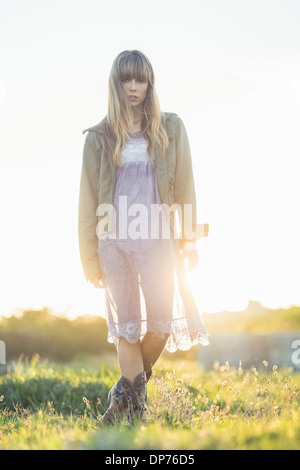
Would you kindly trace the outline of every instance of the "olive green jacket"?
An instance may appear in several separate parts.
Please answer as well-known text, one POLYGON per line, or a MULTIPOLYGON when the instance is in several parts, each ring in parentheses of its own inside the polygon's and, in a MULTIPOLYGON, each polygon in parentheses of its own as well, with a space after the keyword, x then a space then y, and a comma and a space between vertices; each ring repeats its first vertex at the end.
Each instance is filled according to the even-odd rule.
MULTIPOLYGON (((100 138, 107 121, 105 117, 99 124, 83 131, 83 133, 88 132, 84 145, 79 198, 78 229, 80 258, 86 279, 90 280, 103 277, 98 257, 98 240, 99 232, 96 232, 97 225, 101 218, 97 214, 97 207, 102 204, 113 204, 116 176, 116 167, 112 159, 103 148, 100 138)), ((175 204, 179 205, 182 209, 182 215, 185 203, 190 205, 189 220, 194 230, 196 226, 196 202, 194 180, 189 142, 184 125, 180 117, 173 113, 162 113, 162 121, 169 139, 169 145, 164 157, 157 147, 155 151, 155 163, 158 188, 162 205, 168 208, 175 204)), ((169 217, 170 211, 167 215, 170 224, 174 223, 173 216, 169 217)), ((181 218, 181 230, 183 229, 184 217, 181 218)))

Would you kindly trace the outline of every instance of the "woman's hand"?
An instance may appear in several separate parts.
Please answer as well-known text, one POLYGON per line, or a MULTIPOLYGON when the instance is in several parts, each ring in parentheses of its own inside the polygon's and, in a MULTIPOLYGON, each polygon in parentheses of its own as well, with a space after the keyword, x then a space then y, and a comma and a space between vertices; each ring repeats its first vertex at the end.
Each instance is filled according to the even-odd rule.
POLYGON ((198 252, 195 250, 184 250, 183 252, 185 268, 185 271, 190 271, 196 268, 198 264, 199 260, 198 252))
POLYGON ((182 266, 184 270, 188 272, 194 269, 198 266, 199 259, 198 252, 196 246, 191 249, 186 249, 185 244, 181 247, 181 252, 182 266))
POLYGON ((104 284, 102 279, 100 278, 95 278, 91 280, 90 279, 90 283, 96 288, 100 288, 98 289, 104 288, 104 284))

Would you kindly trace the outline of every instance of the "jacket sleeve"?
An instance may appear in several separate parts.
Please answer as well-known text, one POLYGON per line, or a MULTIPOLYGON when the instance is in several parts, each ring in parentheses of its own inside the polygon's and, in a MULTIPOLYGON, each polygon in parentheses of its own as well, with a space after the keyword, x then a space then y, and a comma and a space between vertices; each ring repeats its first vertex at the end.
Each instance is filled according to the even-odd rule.
POLYGON ((102 278, 102 272, 98 256, 98 240, 96 232, 97 222, 97 217, 96 213, 98 205, 98 189, 100 166, 100 156, 96 146, 94 132, 89 132, 86 138, 83 151, 83 157, 80 184, 79 199, 78 222, 79 252, 82 265, 86 280, 90 281, 95 278, 102 278))
POLYGON ((181 228, 182 242, 192 242, 196 240, 197 224, 197 215, 196 198, 194 178, 190 146, 186 130, 181 118, 177 115, 175 124, 176 130, 176 167, 174 187, 174 198, 176 203, 180 206, 182 215, 181 222, 181 228))

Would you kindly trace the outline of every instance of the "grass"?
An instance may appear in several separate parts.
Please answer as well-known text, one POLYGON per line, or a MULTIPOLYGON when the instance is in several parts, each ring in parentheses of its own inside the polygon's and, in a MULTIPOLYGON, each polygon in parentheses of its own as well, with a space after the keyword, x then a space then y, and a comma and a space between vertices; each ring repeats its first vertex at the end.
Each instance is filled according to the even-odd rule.
POLYGON ((64 366, 34 358, 30 361, 21 359, 13 364, 14 371, 0 378, 0 449, 35 449, 49 449, 53 450, 70 449, 144 449, 173 450, 220 449, 250 449, 273 450, 283 449, 298 450, 300 446, 300 375, 289 370, 279 370, 265 363, 263 371, 234 369, 228 364, 218 365, 211 371, 200 370, 193 361, 182 363, 162 359, 148 385, 148 416, 146 424, 138 423, 133 429, 125 420, 118 426, 103 428, 99 421, 107 406, 107 392, 119 376, 117 365, 109 360, 102 363, 97 360, 80 364, 75 363, 64 366))

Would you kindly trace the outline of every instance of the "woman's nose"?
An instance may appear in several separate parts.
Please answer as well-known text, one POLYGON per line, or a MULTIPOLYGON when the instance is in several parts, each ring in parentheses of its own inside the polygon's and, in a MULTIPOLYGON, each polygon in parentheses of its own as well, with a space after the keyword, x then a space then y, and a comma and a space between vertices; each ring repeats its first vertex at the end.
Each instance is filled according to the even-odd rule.
POLYGON ((136 90, 136 82, 133 78, 130 83, 130 89, 132 90, 136 90))

